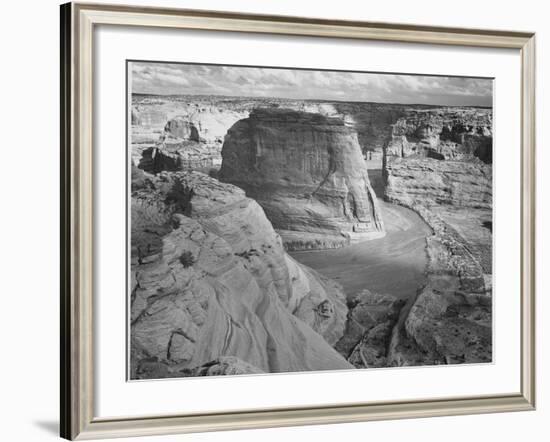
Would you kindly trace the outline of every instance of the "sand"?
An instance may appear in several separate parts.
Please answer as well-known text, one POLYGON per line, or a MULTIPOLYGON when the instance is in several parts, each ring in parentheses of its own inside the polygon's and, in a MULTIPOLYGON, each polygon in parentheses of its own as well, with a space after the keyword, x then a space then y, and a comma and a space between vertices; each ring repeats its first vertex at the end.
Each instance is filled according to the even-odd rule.
POLYGON ((425 237, 432 233, 429 227, 413 210, 379 200, 387 232, 386 236, 382 238, 358 243, 339 249, 293 252, 289 253, 297 260, 341 284, 348 298, 352 297, 357 292, 364 289, 379 293, 388 293, 403 298, 408 298, 415 295, 417 288, 424 286, 427 261, 425 237))

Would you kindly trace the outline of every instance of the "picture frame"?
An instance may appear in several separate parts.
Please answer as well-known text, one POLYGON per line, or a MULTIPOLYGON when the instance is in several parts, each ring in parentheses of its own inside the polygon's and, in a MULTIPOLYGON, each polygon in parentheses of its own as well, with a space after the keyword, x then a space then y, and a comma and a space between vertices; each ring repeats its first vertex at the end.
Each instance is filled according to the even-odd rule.
POLYGON ((69 3, 61 6, 61 275, 61 437, 72 440, 302 425, 338 423, 435 416, 534 410, 536 401, 535 373, 535 35, 531 33, 405 25, 191 10, 78 3, 69 3), (520 294, 521 316, 520 356, 520 391, 416 400, 400 400, 338 404, 320 403, 316 406, 233 410, 223 412, 180 414, 157 414, 108 418, 95 416, 94 363, 94 212, 97 203, 94 199, 94 117, 94 32, 98 25, 127 26, 143 28, 186 29, 293 36, 301 36, 441 45, 471 48, 505 48, 519 52, 521 60, 521 147, 521 206, 520 294))

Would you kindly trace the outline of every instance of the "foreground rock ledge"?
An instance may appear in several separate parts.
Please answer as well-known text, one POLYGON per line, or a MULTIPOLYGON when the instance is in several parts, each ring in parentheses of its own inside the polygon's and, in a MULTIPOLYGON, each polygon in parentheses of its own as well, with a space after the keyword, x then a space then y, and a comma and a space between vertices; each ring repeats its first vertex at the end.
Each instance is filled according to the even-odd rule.
POLYGON ((348 369, 353 367, 332 347, 343 335, 347 309, 342 291, 338 285, 295 261, 284 251, 280 238, 273 229, 260 206, 237 187, 222 183, 201 173, 162 173, 154 177, 134 168, 132 190, 131 339, 131 378, 157 378, 210 374, 348 369), (211 368, 211 362, 227 356, 239 358, 238 368, 211 368))
POLYGON ((230 128, 225 138, 222 154, 221 180, 241 187, 262 206, 273 225, 280 233, 287 248, 292 250, 340 247, 352 241, 376 238, 384 235, 384 228, 375 194, 370 184, 366 165, 360 148, 355 130, 345 125, 343 120, 312 113, 294 111, 287 109, 270 108, 266 109, 255 109, 248 118, 239 121, 230 128))

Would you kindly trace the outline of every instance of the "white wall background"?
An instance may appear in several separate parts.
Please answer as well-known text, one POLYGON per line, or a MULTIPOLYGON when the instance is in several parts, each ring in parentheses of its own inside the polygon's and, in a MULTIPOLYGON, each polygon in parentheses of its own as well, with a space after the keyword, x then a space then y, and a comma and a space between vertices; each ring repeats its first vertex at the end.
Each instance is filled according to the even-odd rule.
MULTIPOLYGON (((59 216, 58 180, 59 76, 58 0, 28 0, 3 3, 1 16, 0 115, 0 193, 2 208, 0 219, 0 402, 1 408, 0 441, 44 441, 56 439, 58 430, 59 310, 58 306, 59 216)), ((438 0, 393 0, 373 2, 342 0, 327 2, 311 0, 210 0, 150 1, 126 0, 137 4, 346 19, 512 30, 533 31, 537 32, 537 168, 538 178, 537 197, 538 393, 538 408, 537 412, 438 418, 323 426, 245 431, 139 439, 145 441, 225 441, 364 440, 441 442, 492 440, 505 442, 518 440, 545 441, 550 433, 550 389, 547 374, 549 369, 550 347, 545 341, 550 332, 550 323, 545 321, 549 303, 546 298, 550 285, 547 268, 550 210, 549 152, 545 147, 550 141, 546 125, 550 118, 550 97, 545 80, 550 77, 550 10, 543 1, 525 0, 518 2, 463 0, 448 3, 438 0)), ((112 0, 110 4, 127 2, 112 0)))

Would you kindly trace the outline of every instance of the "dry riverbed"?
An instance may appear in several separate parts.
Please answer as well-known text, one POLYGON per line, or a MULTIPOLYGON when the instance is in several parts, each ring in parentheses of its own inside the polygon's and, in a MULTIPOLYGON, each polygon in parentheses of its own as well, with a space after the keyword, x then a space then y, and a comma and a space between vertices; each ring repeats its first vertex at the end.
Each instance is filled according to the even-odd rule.
POLYGON ((348 298, 364 288, 377 293, 387 293, 402 298, 413 296, 426 280, 425 272, 427 263, 426 245, 425 238, 433 233, 431 229, 415 212, 404 207, 379 200, 387 233, 383 238, 358 243, 339 249, 289 252, 295 259, 341 284, 348 298))

